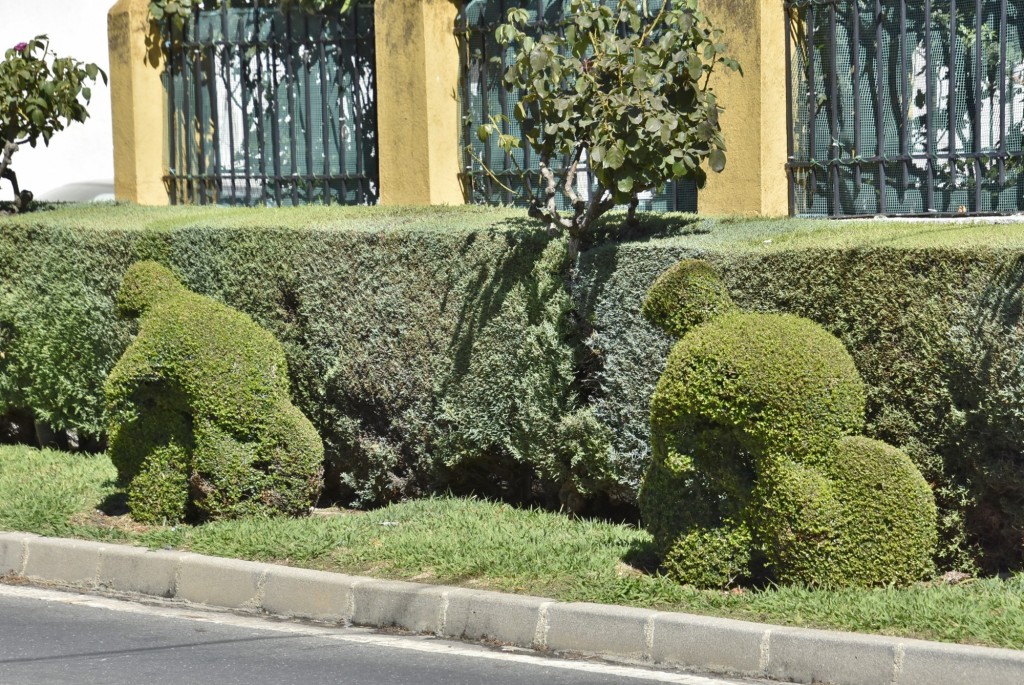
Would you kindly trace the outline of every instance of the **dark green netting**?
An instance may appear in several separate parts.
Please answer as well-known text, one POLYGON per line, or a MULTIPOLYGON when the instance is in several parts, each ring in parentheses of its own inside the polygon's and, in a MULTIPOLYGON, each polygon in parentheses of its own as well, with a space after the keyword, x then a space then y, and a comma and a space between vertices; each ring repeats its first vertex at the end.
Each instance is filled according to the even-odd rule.
POLYGON ((792 210, 799 215, 832 215, 1010 213, 1024 209, 1021 138, 1024 115, 1024 28, 1019 21, 1024 1, 1006 0, 908 2, 799 0, 787 3, 789 17, 792 210))
POLYGON ((197 11, 181 30, 166 25, 168 64, 164 79, 168 89, 169 188, 173 202, 291 205, 313 203, 365 204, 376 201, 378 185, 373 7, 366 1, 344 16, 280 11, 274 2, 226 2, 221 9, 197 11))
MULTIPOLYGON (((503 124, 504 132, 522 138, 521 128, 512 115, 512 110, 518 99, 517 95, 506 91, 502 83, 505 62, 511 57, 511 51, 506 52, 494 37, 494 30, 506 19, 508 8, 523 7, 527 9, 538 34, 557 29, 569 4, 568 0, 467 0, 462 7, 457 30, 462 41, 463 67, 463 144, 472 146, 473 154, 485 163, 498 179, 514 192, 508 192, 486 174, 472 155, 467 154, 465 160, 465 177, 473 202, 493 204, 521 204, 525 202, 518 171, 512 162, 498 146, 494 136, 488 143, 480 142, 475 133, 480 124, 489 122, 491 116, 505 115, 510 122, 503 124)), ((665 188, 641 196, 640 209, 646 211, 697 211, 697 189, 692 181, 669 182, 665 188)), ((537 191, 539 158, 524 140, 522 149, 512 151, 517 163, 530 173, 532 187, 537 191)), ((586 169, 578 175, 577 183, 584 197, 597 188, 586 169)), ((569 207, 568 200, 559 192, 558 200, 561 210, 569 207)), ((562 171, 553 159, 552 166, 556 171, 562 171)), ((649 6, 658 7, 657 3, 652 1, 649 6)))

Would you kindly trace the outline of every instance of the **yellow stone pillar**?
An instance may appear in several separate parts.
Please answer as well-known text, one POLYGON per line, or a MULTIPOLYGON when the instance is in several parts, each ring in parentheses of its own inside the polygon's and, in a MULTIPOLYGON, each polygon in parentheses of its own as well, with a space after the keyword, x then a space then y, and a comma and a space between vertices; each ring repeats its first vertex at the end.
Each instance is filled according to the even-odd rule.
POLYGON ((715 74, 713 86, 720 103, 725 109, 720 121, 727 148, 727 166, 720 175, 709 171, 707 186, 698 193, 699 213, 712 215, 733 214, 767 216, 784 216, 788 214, 788 186, 785 165, 787 156, 785 38, 784 8, 782 0, 702 0, 701 6, 715 27, 723 30, 728 54, 740 62, 745 76, 723 70, 715 74))
POLYGON ((454 30, 458 6, 454 0, 388 0, 375 3, 378 135, 381 205, 463 204, 465 200, 459 177, 462 159, 459 128, 462 115, 459 102, 460 73, 459 50, 454 30))
POLYGON ((149 19, 148 0, 118 0, 108 13, 108 42, 110 62, 109 70, 113 128, 115 195, 118 200, 150 205, 168 205, 170 200, 163 180, 167 170, 166 129, 167 113, 165 91, 162 80, 163 67, 159 36, 149 19))

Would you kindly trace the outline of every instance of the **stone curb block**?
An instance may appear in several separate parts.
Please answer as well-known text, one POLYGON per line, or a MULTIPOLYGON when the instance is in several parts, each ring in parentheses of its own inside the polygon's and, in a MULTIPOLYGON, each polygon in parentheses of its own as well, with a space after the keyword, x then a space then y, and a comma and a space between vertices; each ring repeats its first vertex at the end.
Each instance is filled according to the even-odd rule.
POLYGON ((35 580, 89 588, 100 588, 178 599, 214 606, 381 628, 392 627, 446 637, 496 641, 517 646, 595 655, 607 658, 808 683, 837 683, 843 685, 960 685, 973 682, 988 685, 1019 685, 1024 682, 1024 651, 944 644, 907 639, 772 626, 735 620, 584 603, 562 603, 540 598, 396 581, 386 581, 172 551, 152 551, 132 547, 0 532, 0 575, 11 572, 35 580))
POLYGON ((235 609, 258 609, 265 575, 273 567, 269 565, 232 559, 208 557, 189 553, 182 553, 178 567, 174 597, 196 603, 235 609))
POLYGON ((473 593, 468 602, 465 624, 460 635, 449 632, 450 636, 474 640, 494 641, 521 646, 534 646, 538 631, 538 619, 543 616, 542 608, 553 603, 547 599, 482 591, 473 593))
POLYGON ((377 581, 361 579, 353 587, 353 610, 351 621, 352 625, 380 627, 396 627, 412 632, 443 635, 446 587, 440 586, 429 586, 400 581, 377 581))
POLYGON ((24 569, 26 542, 35 536, 29 534, 13 533, 0 533, 0 576, 9 573, 21 575, 24 569))
POLYGON ((607 654, 633 661, 648 661, 650 653, 649 635, 653 635, 653 619, 655 614, 648 610, 614 606, 582 603, 555 603, 548 608, 544 630, 545 642, 543 646, 554 651, 577 652, 587 654, 607 654))
POLYGON ((270 614, 346 624, 351 622, 353 610, 353 587, 359 579, 344 575, 287 567, 273 567, 267 574, 261 603, 262 609, 270 614))
POLYGON ((806 683, 842 683, 846 685, 872 685, 896 683, 895 672, 899 646, 892 640, 880 637, 854 634, 835 634, 819 631, 790 628, 779 628, 769 631, 767 676, 777 679, 784 678, 806 683))
POLYGON ((987 685, 1021 685, 1024 681, 1024 652, 1006 649, 974 648, 966 646, 907 640, 900 647, 902 652, 901 667, 897 685, 932 685, 940 683, 955 683, 987 685))
POLYGON ((32 580, 51 580, 58 579, 67 584, 92 588, 96 585, 100 562, 105 545, 84 541, 37 537, 26 540, 25 564, 21 574, 32 580))
POLYGON ((758 624, 722 618, 673 613, 659 613, 654 617, 651 647, 651 659, 654 664, 681 667, 695 665, 710 671, 758 676, 763 675, 768 664, 768 640, 772 627, 758 624))
POLYGON ((176 575, 182 554, 177 552, 163 551, 156 551, 140 548, 113 545, 103 549, 96 584, 100 588, 136 593, 165 598, 173 598, 176 592, 176 575))

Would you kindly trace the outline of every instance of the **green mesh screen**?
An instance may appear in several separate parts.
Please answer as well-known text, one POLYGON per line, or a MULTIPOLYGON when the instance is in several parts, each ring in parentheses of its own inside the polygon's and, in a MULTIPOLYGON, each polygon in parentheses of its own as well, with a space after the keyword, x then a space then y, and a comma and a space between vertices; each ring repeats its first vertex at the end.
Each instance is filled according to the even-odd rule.
MULTIPOLYGON (((568 0, 468 0, 462 5, 457 31, 462 41, 463 59, 463 144, 472 147, 473 152, 511 192, 505 190, 485 173, 471 154, 465 156, 465 177, 473 202, 493 204, 520 204, 525 202, 519 172, 494 139, 485 144, 478 139, 475 132, 480 124, 488 122, 490 116, 503 115, 509 118, 509 123, 504 125, 505 132, 521 138, 521 129, 512 115, 512 109, 518 100, 517 94, 507 92, 502 83, 506 60, 511 58, 511 50, 507 54, 494 37, 494 30, 504 22, 509 8, 522 6, 528 10, 537 34, 558 29, 568 6, 568 0)), ((697 211, 697 189, 692 181, 669 182, 665 188, 641 195, 639 209, 646 211, 697 211)), ((524 140, 522 149, 512 151, 517 163, 530 172, 533 189, 537 188, 539 158, 524 140)), ((597 188, 585 167, 577 178, 577 185, 582 197, 586 197, 597 188)), ((557 203, 566 210, 570 204, 560 192, 557 203)), ((557 172, 563 169, 553 159, 552 168, 557 172)), ((652 1, 649 6, 657 8, 657 3, 652 1)))
POLYGON ((1010 213, 1024 209, 1021 143, 1024 114, 1024 28, 1019 21, 1024 2, 1005 0, 920 2, 868 0, 793 0, 787 2, 788 32, 791 204, 797 215, 888 215, 1010 213))
POLYGON ((314 15, 299 11, 282 13, 275 2, 225 2, 219 9, 197 11, 182 28, 165 25, 168 66, 164 76, 168 91, 169 185, 172 202, 291 205, 313 203, 367 204, 376 201, 378 184, 373 7, 369 2, 360 3, 346 15, 314 15))

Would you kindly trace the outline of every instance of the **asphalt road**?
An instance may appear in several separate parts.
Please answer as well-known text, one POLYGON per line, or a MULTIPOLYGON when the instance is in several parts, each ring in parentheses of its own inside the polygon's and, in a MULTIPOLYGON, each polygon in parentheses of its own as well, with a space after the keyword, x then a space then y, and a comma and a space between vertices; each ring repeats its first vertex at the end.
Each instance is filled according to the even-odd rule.
POLYGON ((748 681, 722 680, 670 671, 658 671, 585 660, 554 659, 522 650, 511 651, 425 637, 389 634, 362 629, 343 629, 202 610, 170 603, 150 604, 29 587, 0 585, 0 685, 68 683, 252 684, 261 683, 283 684, 354 683, 373 685, 546 684, 679 683, 683 685, 733 685, 748 681))

